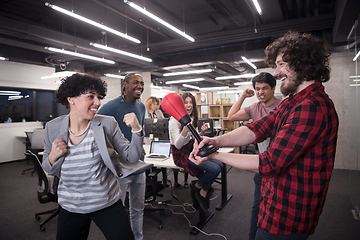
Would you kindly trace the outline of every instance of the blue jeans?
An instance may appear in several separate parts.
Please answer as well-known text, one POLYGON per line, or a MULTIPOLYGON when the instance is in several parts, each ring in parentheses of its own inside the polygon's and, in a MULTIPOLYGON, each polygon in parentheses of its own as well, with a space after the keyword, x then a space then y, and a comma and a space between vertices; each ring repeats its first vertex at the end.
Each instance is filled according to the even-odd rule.
POLYGON ((259 174, 260 173, 255 173, 253 180, 254 180, 255 186, 254 194, 254 198, 251 215, 251 223, 250 227, 249 240, 255 240, 256 234, 258 228, 257 227, 258 218, 260 201, 261 191, 261 185, 262 179, 259 174))
POLYGON ((215 180, 221 171, 223 167, 223 165, 220 161, 216 160, 211 160, 198 165, 195 164, 189 160, 189 164, 191 167, 199 169, 204 171, 203 175, 200 177, 197 183, 201 186, 203 190, 207 192, 210 188, 212 184, 215 180))
POLYGON ((257 232, 255 240, 305 240, 311 235, 305 234, 298 234, 282 235, 278 235, 269 233, 267 230, 261 229, 259 228, 257 232))
POLYGON ((120 188, 122 192, 120 198, 125 204, 126 192, 129 192, 129 211, 131 227, 135 238, 135 240, 143 240, 143 215, 145 199, 146 179, 145 172, 142 173, 131 175, 127 177, 122 179, 118 179, 119 185, 120 183, 120 188))

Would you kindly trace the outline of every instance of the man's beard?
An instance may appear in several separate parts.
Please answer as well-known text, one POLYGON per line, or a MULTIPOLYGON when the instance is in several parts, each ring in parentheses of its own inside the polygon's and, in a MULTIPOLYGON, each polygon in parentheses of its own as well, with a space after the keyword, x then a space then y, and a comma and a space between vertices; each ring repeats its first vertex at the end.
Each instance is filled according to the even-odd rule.
POLYGON ((289 78, 287 85, 283 84, 280 86, 280 90, 281 92, 285 97, 296 93, 297 90, 299 85, 303 83, 304 80, 300 79, 297 76, 296 78, 291 80, 289 78))

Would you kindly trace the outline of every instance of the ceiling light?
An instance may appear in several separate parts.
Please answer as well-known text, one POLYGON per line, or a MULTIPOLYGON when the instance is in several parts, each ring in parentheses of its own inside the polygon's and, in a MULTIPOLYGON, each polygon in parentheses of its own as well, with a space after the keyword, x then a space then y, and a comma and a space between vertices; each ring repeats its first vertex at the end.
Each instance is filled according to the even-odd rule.
POLYGON ((63 71, 61 72, 52 73, 52 75, 46 76, 42 76, 41 79, 44 79, 59 78, 71 76, 77 72, 71 71, 63 71))
POLYGON ((150 85, 150 88, 158 89, 162 89, 162 87, 153 85, 150 85))
POLYGON ((200 70, 186 71, 180 72, 164 73, 163 76, 169 76, 182 75, 193 74, 197 74, 211 72, 214 70, 212 69, 204 69, 200 70))
POLYGON ((241 56, 242 59, 253 68, 256 69, 258 68, 252 63, 244 56, 241 56))
POLYGON ((8 100, 14 100, 21 99, 24 97, 21 95, 17 96, 8 96, 8 100))
POLYGON ((7 61, 5 60, 9 60, 9 59, 4 57, 0 57, 0 60, 7 61))
POLYGON ((124 3, 128 4, 130 6, 146 15, 163 25, 167 27, 173 31, 179 34, 184 37, 193 42, 195 41, 193 38, 171 25, 165 21, 156 16, 137 5, 132 2, 128 1, 129 0, 124 0, 124 3))
POLYGON ((360 75, 353 75, 355 76, 350 76, 350 79, 355 78, 356 79, 360 78, 360 75))
POLYGON ((183 87, 190 88, 198 90, 200 90, 200 88, 199 87, 187 84, 182 84, 183 87))
POLYGON ((22 93, 18 91, 9 91, 1 90, 0 93, 0 95, 18 95, 22 93))
POLYGON ((229 89, 229 86, 221 86, 219 87, 212 87, 204 88, 200 88, 200 91, 205 91, 220 90, 229 89))
POLYGON ((258 11, 259 15, 263 14, 262 13, 262 11, 259 4, 257 0, 252 0, 252 1, 255 6, 257 11, 258 11))
POLYGON ((250 82, 239 82, 233 84, 235 85, 250 85, 253 83, 249 81, 250 82))
POLYGON ((355 79, 352 81, 356 82, 359 82, 360 80, 360 75, 356 75, 354 76, 350 76, 350 79, 355 79))
POLYGON ((173 69, 182 68, 189 67, 189 65, 187 64, 182 64, 184 65, 180 65, 165 67, 162 68, 165 70, 169 70, 173 69))
POLYGON ((199 62, 201 63, 196 63, 188 64, 193 67, 200 66, 209 65, 213 63, 211 62, 199 62))
POLYGON ((120 75, 105 73, 107 74, 103 74, 107 77, 109 77, 123 79, 126 77, 120 75))
POLYGON ((59 49, 51 47, 45 47, 45 49, 47 49, 51 51, 57 52, 69 55, 75 56, 92 60, 103 62, 111 64, 115 64, 115 62, 111 60, 106 59, 92 56, 75 52, 68 51, 63 49, 59 49))
POLYGON ((226 91, 218 91, 217 94, 221 94, 232 93, 241 93, 245 91, 242 90, 230 90, 226 91))
POLYGON ((191 82, 204 81, 204 78, 197 78, 193 79, 186 79, 180 80, 166 81, 166 84, 176 84, 180 83, 191 82))
POLYGON ((65 14, 72 17, 80 20, 97 27, 106 31, 127 39, 136 43, 141 43, 138 39, 131 37, 126 34, 120 32, 104 25, 91 20, 81 16, 72 12, 46 2, 45 5, 46 6, 65 14))
POLYGON ((160 89, 161 93, 162 92, 172 93, 176 91, 165 89, 160 89))
POLYGON ((360 54, 360 50, 353 59, 353 61, 356 61, 360 54))
POLYGON ((242 75, 236 75, 230 76, 216 77, 215 80, 222 80, 231 79, 246 78, 252 78, 258 75, 259 74, 244 74, 242 75))
POLYGON ((124 51, 117 49, 106 46, 99 44, 95 43, 91 43, 89 44, 95 47, 99 48, 113 52, 123 55, 124 55, 138 59, 149 62, 152 62, 152 59, 148 58, 138 55, 124 51))

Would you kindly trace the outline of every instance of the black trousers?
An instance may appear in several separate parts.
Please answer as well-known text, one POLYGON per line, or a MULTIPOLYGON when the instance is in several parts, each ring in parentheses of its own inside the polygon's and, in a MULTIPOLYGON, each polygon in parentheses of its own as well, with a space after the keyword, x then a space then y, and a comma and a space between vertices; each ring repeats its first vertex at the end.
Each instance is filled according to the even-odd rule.
POLYGON ((58 219, 57 232, 57 240, 86 240, 88 237, 91 221, 93 221, 97 225, 104 235, 107 240, 133 240, 134 238, 131 228, 128 215, 124 208, 121 200, 112 205, 108 207, 98 211, 91 213, 86 214, 72 213, 61 208, 58 219))

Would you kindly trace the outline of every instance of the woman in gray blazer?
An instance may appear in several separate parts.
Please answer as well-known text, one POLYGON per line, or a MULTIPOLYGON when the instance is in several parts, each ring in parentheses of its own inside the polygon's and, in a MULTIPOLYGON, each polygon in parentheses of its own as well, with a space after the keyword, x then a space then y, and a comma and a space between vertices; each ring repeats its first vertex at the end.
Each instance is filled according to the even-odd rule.
POLYGON ((128 218, 120 198, 120 189, 116 178, 125 176, 132 172, 132 167, 142 167, 142 163, 138 163, 142 150, 143 137, 142 130, 134 113, 126 114, 123 121, 132 128, 132 142, 128 142, 121 132, 115 118, 96 114, 101 104, 100 100, 106 96, 106 83, 99 78, 88 74, 81 74, 77 73, 62 80, 62 84, 56 92, 56 101, 70 108, 70 114, 59 117, 47 123, 45 130, 43 165, 45 171, 59 178, 58 193, 58 202, 61 208, 58 220, 57 233, 57 239, 87 239, 91 221, 94 221, 107 239, 134 239, 128 218), (131 167, 123 166, 130 163, 131 167))

